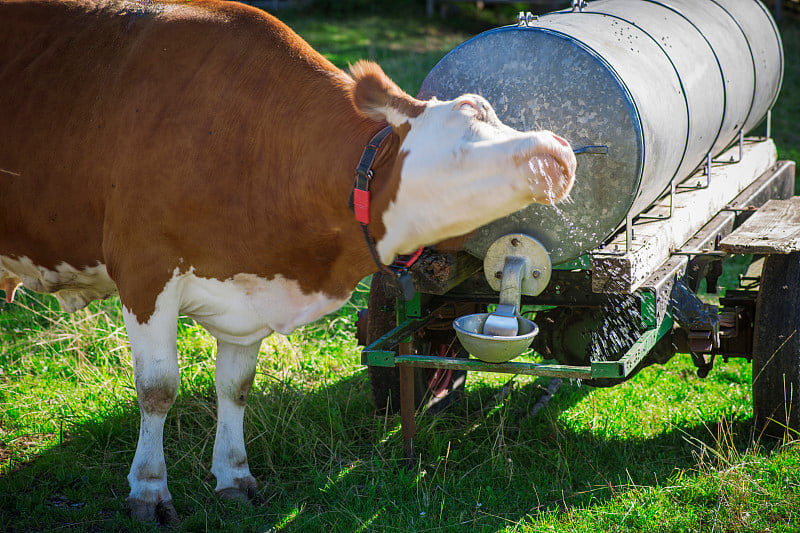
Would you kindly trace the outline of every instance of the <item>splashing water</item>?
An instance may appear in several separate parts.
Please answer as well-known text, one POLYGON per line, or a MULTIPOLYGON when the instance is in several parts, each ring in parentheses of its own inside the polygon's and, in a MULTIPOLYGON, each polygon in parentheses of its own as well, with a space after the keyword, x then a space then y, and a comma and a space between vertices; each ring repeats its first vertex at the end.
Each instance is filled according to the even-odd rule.
MULTIPOLYGON (((560 208, 558 204, 575 204, 574 198, 569 194, 559 199, 555 188, 554 175, 561 187, 560 194, 569 180, 567 173, 564 167, 555 157, 545 154, 532 157, 527 162, 530 173, 528 179, 531 192, 534 199, 540 197, 543 191, 546 200, 542 204, 548 209, 552 209, 562 222, 565 238, 571 241, 582 240, 580 232, 572 219, 560 208)), ((557 247, 551 251, 557 255, 563 255, 563 250, 557 247)))
POLYGON ((590 333, 591 343, 591 361, 617 360, 631 347, 639 335, 639 328, 642 318, 638 301, 634 298, 623 295, 609 297, 609 302, 600 308, 601 317, 599 329, 590 333))
MULTIPOLYGON (((558 200, 552 176, 556 176, 561 184, 566 184, 568 181, 568 177, 564 168, 554 157, 547 155, 543 155, 534 157, 528 160, 528 166, 534 176, 541 177, 544 181, 544 187, 545 203, 554 207, 558 200)), ((529 183, 534 197, 537 197, 537 185, 542 185, 534 181, 532 177, 529 177, 529 183)))

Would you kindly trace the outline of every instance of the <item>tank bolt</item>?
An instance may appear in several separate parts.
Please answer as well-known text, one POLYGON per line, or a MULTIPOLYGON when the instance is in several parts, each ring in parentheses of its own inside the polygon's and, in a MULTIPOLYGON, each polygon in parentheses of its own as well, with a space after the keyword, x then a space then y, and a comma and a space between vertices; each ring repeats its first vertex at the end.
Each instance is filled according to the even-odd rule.
POLYGON ((512 238, 511 243, 511 245, 515 247, 519 246, 520 242, 517 238, 512 238))
POLYGON ((503 275, 503 272, 501 271, 497 271, 495 274, 495 278, 498 279, 502 279, 503 275))
POLYGON ((534 279, 538 279, 541 275, 541 272, 538 270, 534 270, 531 274, 534 279))

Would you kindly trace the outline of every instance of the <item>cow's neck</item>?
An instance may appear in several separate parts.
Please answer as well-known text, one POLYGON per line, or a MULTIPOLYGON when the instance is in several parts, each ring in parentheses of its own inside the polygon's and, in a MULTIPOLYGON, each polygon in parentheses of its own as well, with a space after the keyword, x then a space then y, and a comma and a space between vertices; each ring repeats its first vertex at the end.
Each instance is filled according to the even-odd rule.
MULTIPOLYGON (((392 132, 383 143, 372 166, 373 176, 370 185, 371 207, 371 219, 368 227, 370 236, 375 244, 384 237, 386 230, 383 220, 383 214, 394 199, 398 189, 402 162, 397 160, 401 141, 400 133, 392 132)), ((378 270, 362 230, 353 213, 348 212, 349 223, 348 228, 347 249, 342 252, 342 259, 350 266, 345 284, 354 286, 364 277, 378 270)), ((383 126, 376 124, 368 128, 368 132, 357 144, 360 152, 372 138, 375 132, 383 126)), ((348 190, 352 188, 356 159, 346 178, 348 190)))
POLYGON ((400 171, 402 164, 399 148, 401 141, 399 133, 393 132, 384 142, 377 156, 372 168, 374 175, 370 185, 370 189, 372 201, 371 218, 369 229, 375 242, 379 241, 386 233, 386 229, 383 219, 383 214, 394 199, 399 185, 400 171))
MULTIPOLYGON (((339 123, 337 129, 305 131, 302 153, 299 169, 286 174, 293 176, 292 180, 277 187, 279 203, 270 198, 257 201, 256 205, 273 205, 286 221, 284 233, 276 232, 275 213, 259 208, 261 234, 255 238, 263 241, 255 273, 270 280, 277 273, 297 281, 305 294, 320 292, 335 298, 346 298, 363 278, 379 270, 366 243, 361 226, 348 206, 348 199, 352 189, 356 167, 367 143, 386 125, 355 114, 347 115, 343 105, 340 110, 331 102, 327 110, 339 123)), ((402 131, 390 133, 381 146, 372 167, 374 177, 371 181, 371 220, 369 230, 375 242, 379 242, 386 232, 382 215, 394 198, 399 185, 399 167, 396 163, 401 142, 402 131)), ((224 280, 228 275, 214 276, 224 280)))
MULTIPOLYGON (((255 124, 254 137, 262 137, 264 146, 253 166, 266 169, 261 186, 250 190, 253 194, 236 199, 252 218, 252 233, 245 239, 219 238, 212 265, 204 254, 206 268, 196 267, 199 276, 225 280, 239 272, 252 273, 266 279, 274 279, 277 275, 297 281, 302 291, 307 294, 318 292, 337 298, 347 297, 363 278, 378 269, 370 254, 360 225, 348 205, 356 167, 366 144, 387 124, 372 120, 355 112, 352 99, 352 84, 340 76, 320 77, 316 70, 309 84, 295 83, 301 96, 310 99, 312 94, 327 101, 323 114, 318 107, 307 106, 294 109, 291 122, 284 117, 287 102, 264 99, 262 115, 266 118, 255 124), (214 259, 235 255, 238 263, 232 266, 223 260, 214 259), (277 136, 272 126, 275 122, 287 125, 277 136), (250 243, 242 253, 235 247, 238 242, 250 243)), ((406 128, 399 127, 385 140, 373 164, 374 177, 370 186, 372 201, 370 232, 377 243, 386 233, 382 215, 397 194, 400 178, 399 150, 406 128)))

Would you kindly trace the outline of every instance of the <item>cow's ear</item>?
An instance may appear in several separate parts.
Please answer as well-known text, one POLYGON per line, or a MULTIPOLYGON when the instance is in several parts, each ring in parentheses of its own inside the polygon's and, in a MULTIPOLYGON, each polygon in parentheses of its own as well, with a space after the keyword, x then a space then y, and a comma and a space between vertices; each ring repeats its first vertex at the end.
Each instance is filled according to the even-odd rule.
POLYGON ((420 115, 425 109, 425 102, 414 99, 397 86, 383 71, 376 63, 367 61, 359 61, 350 67, 351 74, 356 82, 353 95, 356 108, 364 114, 375 120, 389 122, 392 126, 397 127, 407 122, 409 118, 414 118, 420 115))

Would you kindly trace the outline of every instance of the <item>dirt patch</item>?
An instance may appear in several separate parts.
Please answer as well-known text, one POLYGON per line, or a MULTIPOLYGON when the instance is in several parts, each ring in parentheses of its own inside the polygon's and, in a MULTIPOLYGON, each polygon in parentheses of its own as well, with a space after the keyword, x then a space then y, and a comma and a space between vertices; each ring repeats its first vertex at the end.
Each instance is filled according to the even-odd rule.
POLYGON ((47 498, 47 502, 51 507, 59 509, 68 510, 78 510, 84 507, 86 503, 80 502, 75 502, 71 500, 64 495, 60 494, 54 494, 47 498))

